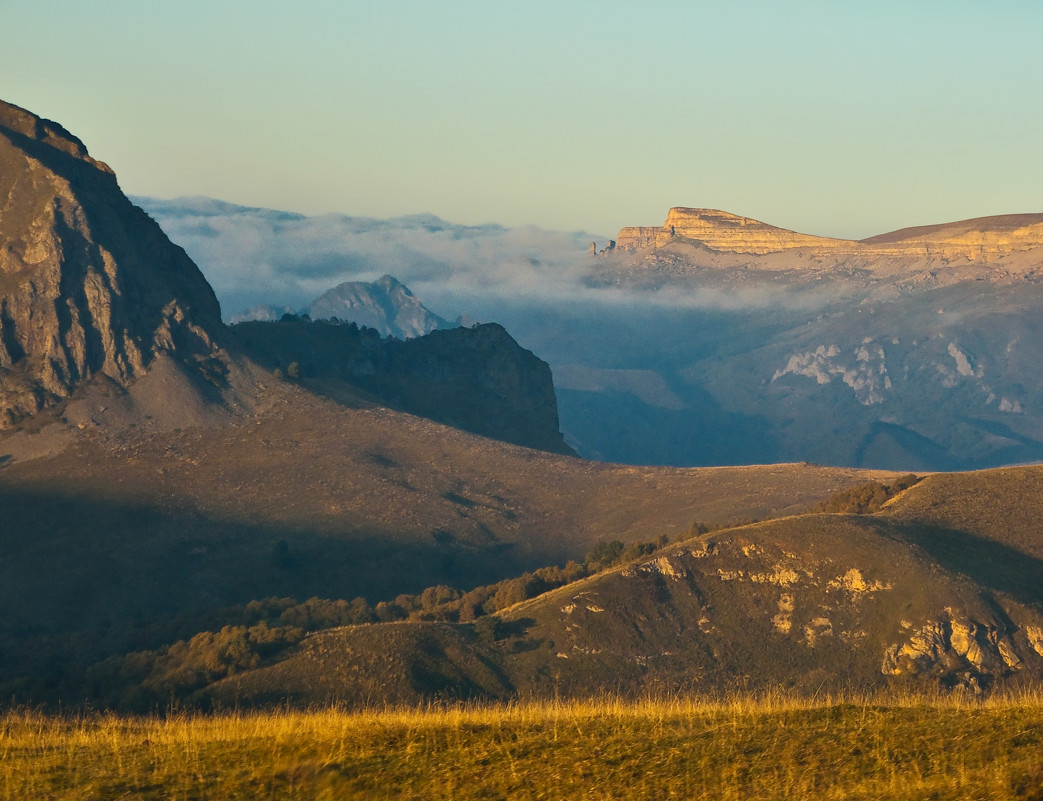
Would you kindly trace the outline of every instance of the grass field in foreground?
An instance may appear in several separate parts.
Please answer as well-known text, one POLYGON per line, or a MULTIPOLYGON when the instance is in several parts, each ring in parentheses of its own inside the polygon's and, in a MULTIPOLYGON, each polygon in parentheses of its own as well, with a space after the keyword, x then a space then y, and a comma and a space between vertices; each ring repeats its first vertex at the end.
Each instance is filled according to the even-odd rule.
POLYGON ((360 712, 290 711, 140 718, 103 715, 64 717, 17 710, 0 716, 0 798, 7 799, 434 799, 643 798, 726 799, 1043 799, 1043 696, 978 702, 912 698, 881 700, 590 701, 360 712))

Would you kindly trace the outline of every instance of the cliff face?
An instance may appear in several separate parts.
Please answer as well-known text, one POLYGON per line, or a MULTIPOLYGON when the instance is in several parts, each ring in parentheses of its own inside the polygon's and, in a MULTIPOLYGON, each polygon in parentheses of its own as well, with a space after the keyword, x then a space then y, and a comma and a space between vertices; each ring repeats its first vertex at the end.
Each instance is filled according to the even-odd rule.
POLYGON ((677 239, 694 240, 713 250, 741 253, 762 254, 800 247, 815 247, 832 252, 853 249, 857 243, 806 235, 772 226, 759 221, 718 210, 674 207, 670 209, 664 225, 659 228, 623 228, 617 239, 617 247, 632 249, 651 246, 662 247, 677 239))
POLYGON ((83 382, 101 374, 124 386, 141 374, 159 354, 177 352, 179 359, 207 363, 216 351, 215 332, 221 332, 220 307, 208 283, 183 250, 171 243, 154 222, 123 195, 110 168, 89 156, 81 141, 60 126, 0 100, 0 392, 0 429, 67 397, 83 382))
POLYGON ((386 370, 392 378, 385 386, 377 379, 374 385, 389 400, 422 415, 485 436, 556 453, 574 454, 560 433, 557 406, 550 367, 531 352, 523 348, 499 324, 485 324, 474 327, 434 331, 426 336, 404 342, 387 342, 386 370))
POLYGON ((799 249, 814 258, 855 257, 867 260, 895 258, 917 260, 928 259, 961 260, 986 263, 1043 246, 1043 215, 1035 214, 989 217, 939 225, 910 228, 857 241, 813 236, 775 227, 759 221, 713 209, 671 208, 663 227, 625 227, 618 234, 616 248, 623 250, 661 249, 686 242, 701 245, 713 251, 760 256, 799 249))
POLYGON ((278 369, 312 391, 338 399, 352 396, 361 398, 497 440, 551 452, 573 454, 560 433, 557 406, 549 365, 522 347, 498 324, 433 331, 427 335, 404 341, 381 339, 376 330, 355 325, 290 320, 283 322, 245 322, 231 327, 242 349, 253 360, 271 370, 278 369))

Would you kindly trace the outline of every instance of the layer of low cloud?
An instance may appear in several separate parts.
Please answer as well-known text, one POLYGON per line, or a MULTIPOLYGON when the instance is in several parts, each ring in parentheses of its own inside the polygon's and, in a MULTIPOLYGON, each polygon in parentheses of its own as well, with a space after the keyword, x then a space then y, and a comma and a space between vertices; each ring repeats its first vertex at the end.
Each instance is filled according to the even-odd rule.
POLYGON ((140 197, 133 199, 155 219, 174 242, 182 246, 198 264, 214 288, 227 319, 259 304, 301 309, 325 291, 345 281, 371 281, 390 273, 411 288, 431 309, 446 317, 487 317, 499 304, 575 302, 736 309, 793 303, 793 299, 774 289, 734 291, 701 287, 644 292, 618 287, 592 285, 591 279, 601 263, 589 256, 591 241, 602 247, 609 237, 581 232, 560 232, 531 227, 508 228, 497 225, 467 226, 449 223, 433 215, 414 215, 381 220, 340 215, 307 216, 268 209, 243 207, 199 196, 169 200, 140 197))

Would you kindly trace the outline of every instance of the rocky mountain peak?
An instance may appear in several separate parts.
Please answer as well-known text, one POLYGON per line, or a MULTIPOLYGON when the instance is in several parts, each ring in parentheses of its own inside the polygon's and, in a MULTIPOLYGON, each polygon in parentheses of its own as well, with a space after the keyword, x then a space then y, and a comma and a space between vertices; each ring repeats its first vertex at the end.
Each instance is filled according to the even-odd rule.
POLYGON ((422 336, 435 330, 455 327, 451 323, 430 311, 407 287, 391 275, 385 275, 374 282, 345 282, 329 290, 310 304, 306 312, 314 320, 334 318, 375 329, 383 336, 393 336, 404 339, 422 336))
POLYGON ((41 118, 22 108, 0 100, 0 127, 6 131, 46 145, 74 157, 91 165, 104 172, 112 174, 112 170, 105 164, 90 157, 83 142, 56 122, 41 118))
POLYGON ((59 125, 9 103, 0 103, 0 406, 0 429, 69 397, 85 381, 102 375, 125 387, 161 354, 175 355, 179 363, 211 370, 222 326, 217 298, 201 273, 180 247, 173 245, 151 218, 125 198, 110 167, 90 157, 82 142, 59 125))

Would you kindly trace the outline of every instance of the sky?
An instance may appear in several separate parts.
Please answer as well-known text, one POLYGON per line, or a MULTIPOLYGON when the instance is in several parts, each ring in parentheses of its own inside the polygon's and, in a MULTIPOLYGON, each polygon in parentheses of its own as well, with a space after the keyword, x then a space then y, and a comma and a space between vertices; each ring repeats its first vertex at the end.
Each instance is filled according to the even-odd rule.
POLYGON ((5 45, 0 50, 0 98, 62 123, 114 169, 126 193, 164 198, 193 195, 313 215, 333 212, 380 218, 427 212, 460 224, 532 225, 609 237, 626 225, 660 225, 671 205, 719 208, 812 234, 859 238, 903 227, 995 214, 1043 211, 1043 58, 1039 58, 1043 5, 1035 2, 889 2, 594 2, 529 0, 416 2, 180 0, 176 3, 63 0, 0 0, 5 45))

